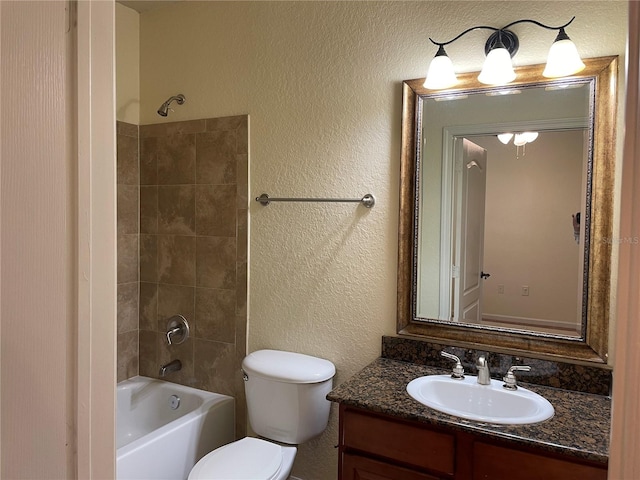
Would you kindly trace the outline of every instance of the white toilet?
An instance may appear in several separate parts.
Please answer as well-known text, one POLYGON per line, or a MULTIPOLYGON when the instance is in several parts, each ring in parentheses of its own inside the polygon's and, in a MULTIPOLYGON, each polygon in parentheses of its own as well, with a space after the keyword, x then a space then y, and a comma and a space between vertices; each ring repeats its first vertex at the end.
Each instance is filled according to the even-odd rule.
POLYGON ((191 470, 187 480, 286 480, 291 472, 297 450, 295 445, 305 442, 323 432, 327 426, 331 402, 325 399, 332 387, 332 379, 335 374, 335 366, 330 361, 302 354, 272 350, 261 350, 252 353, 243 360, 242 366, 244 374, 249 423, 256 434, 271 441, 251 437, 247 437, 221 447, 204 456, 191 470))

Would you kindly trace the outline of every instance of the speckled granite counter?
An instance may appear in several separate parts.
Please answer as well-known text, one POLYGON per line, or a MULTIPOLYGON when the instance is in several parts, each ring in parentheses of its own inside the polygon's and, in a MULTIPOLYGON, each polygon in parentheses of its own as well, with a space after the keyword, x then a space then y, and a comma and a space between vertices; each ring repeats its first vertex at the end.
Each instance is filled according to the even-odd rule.
POLYGON ((326 398, 332 401, 402 418, 482 435, 488 438, 496 438, 597 462, 604 463, 608 461, 611 404, 609 397, 557 389, 550 387, 522 383, 523 386, 545 397, 554 406, 555 414, 553 418, 544 422, 528 425, 496 425, 470 421, 442 413, 425 406, 411 398, 406 391, 406 385, 415 378, 426 375, 449 373, 443 369, 379 358, 350 379, 330 392, 326 398))

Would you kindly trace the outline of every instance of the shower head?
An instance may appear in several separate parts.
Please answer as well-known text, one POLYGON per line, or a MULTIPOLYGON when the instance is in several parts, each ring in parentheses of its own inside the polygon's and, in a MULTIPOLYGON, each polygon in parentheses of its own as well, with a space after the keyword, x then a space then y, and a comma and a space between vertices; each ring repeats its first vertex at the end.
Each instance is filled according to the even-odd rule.
POLYGON ((170 109, 169 107, 171 103, 175 100, 178 104, 178 105, 182 105, 185 101, 185 97, 183 94, 179 94, 171 97, 161 105, 157 112, 161 116, 166 117, 170 109))

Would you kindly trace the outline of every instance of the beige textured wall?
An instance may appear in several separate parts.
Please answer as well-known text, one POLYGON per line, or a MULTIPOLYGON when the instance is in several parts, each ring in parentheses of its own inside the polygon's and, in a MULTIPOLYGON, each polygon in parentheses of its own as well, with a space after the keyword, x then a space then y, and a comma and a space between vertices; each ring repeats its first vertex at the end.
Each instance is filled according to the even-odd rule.
MULTIPOLYGON (((446 40, 471 25, 486 23, 500 25, 524 16, 555 24, 578 15, 568 32, 585 57, 624 53, 626 33, 626 2, 484 2, 189 2, 143 13, 140 18, 140 59, 141 123, 163 122, 154 112, 168 96, 183 92, 188 99, 167 121, 245 114, 250 114, 250 199, 263 192, 283 196, 359 196, 371 191, 379 202, 371 211, 349 204, 320 205, 274 204, 266 208, 250 201, 250 232, 249 351, 269 346, 326 357, 337 365, 336 383, 343 381, 380 354, 380 335, 395 333, 398 182, 400 138, 401 80, 422 77, 436 49, 428 44, 428 36, 446 40)), ((335 410, 327 433, 300 448, 293 474, 306 480, 325 480, 336 477, 337 420, 335 410)), ((531 26, 519 26, 521 49, 516 64, 543 63, 554 34, 531 26)), ((447 50, 461 70, 478 70, 482 64, 481 45, 487 36, 477 32, 447 50)))
POLYGON ((140 39, 139 14, 134 10, 117 3, 115 7, 116 15, 116 82, 117 88, 116 119, 120 121, 138 125, 140 121, 140 39))

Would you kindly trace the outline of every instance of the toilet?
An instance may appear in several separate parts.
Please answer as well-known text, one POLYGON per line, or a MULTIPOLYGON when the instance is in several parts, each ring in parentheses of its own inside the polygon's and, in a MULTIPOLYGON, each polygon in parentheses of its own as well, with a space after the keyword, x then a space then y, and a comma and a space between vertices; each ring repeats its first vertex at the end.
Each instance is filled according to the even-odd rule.
POLYGON ((335 366, 330 361, 298 353, 273 350, 259 350, 248 355, 242 363, 249 420, 252 430, 262 438, 246 437, 218 448, 201 458, 190 472, 188 480, 286 480, 290 475, 297 450, 296 446, 322 433, 327 426, 331 402, 325 399, 332 387, 332 380, 335 374, 335 366))

